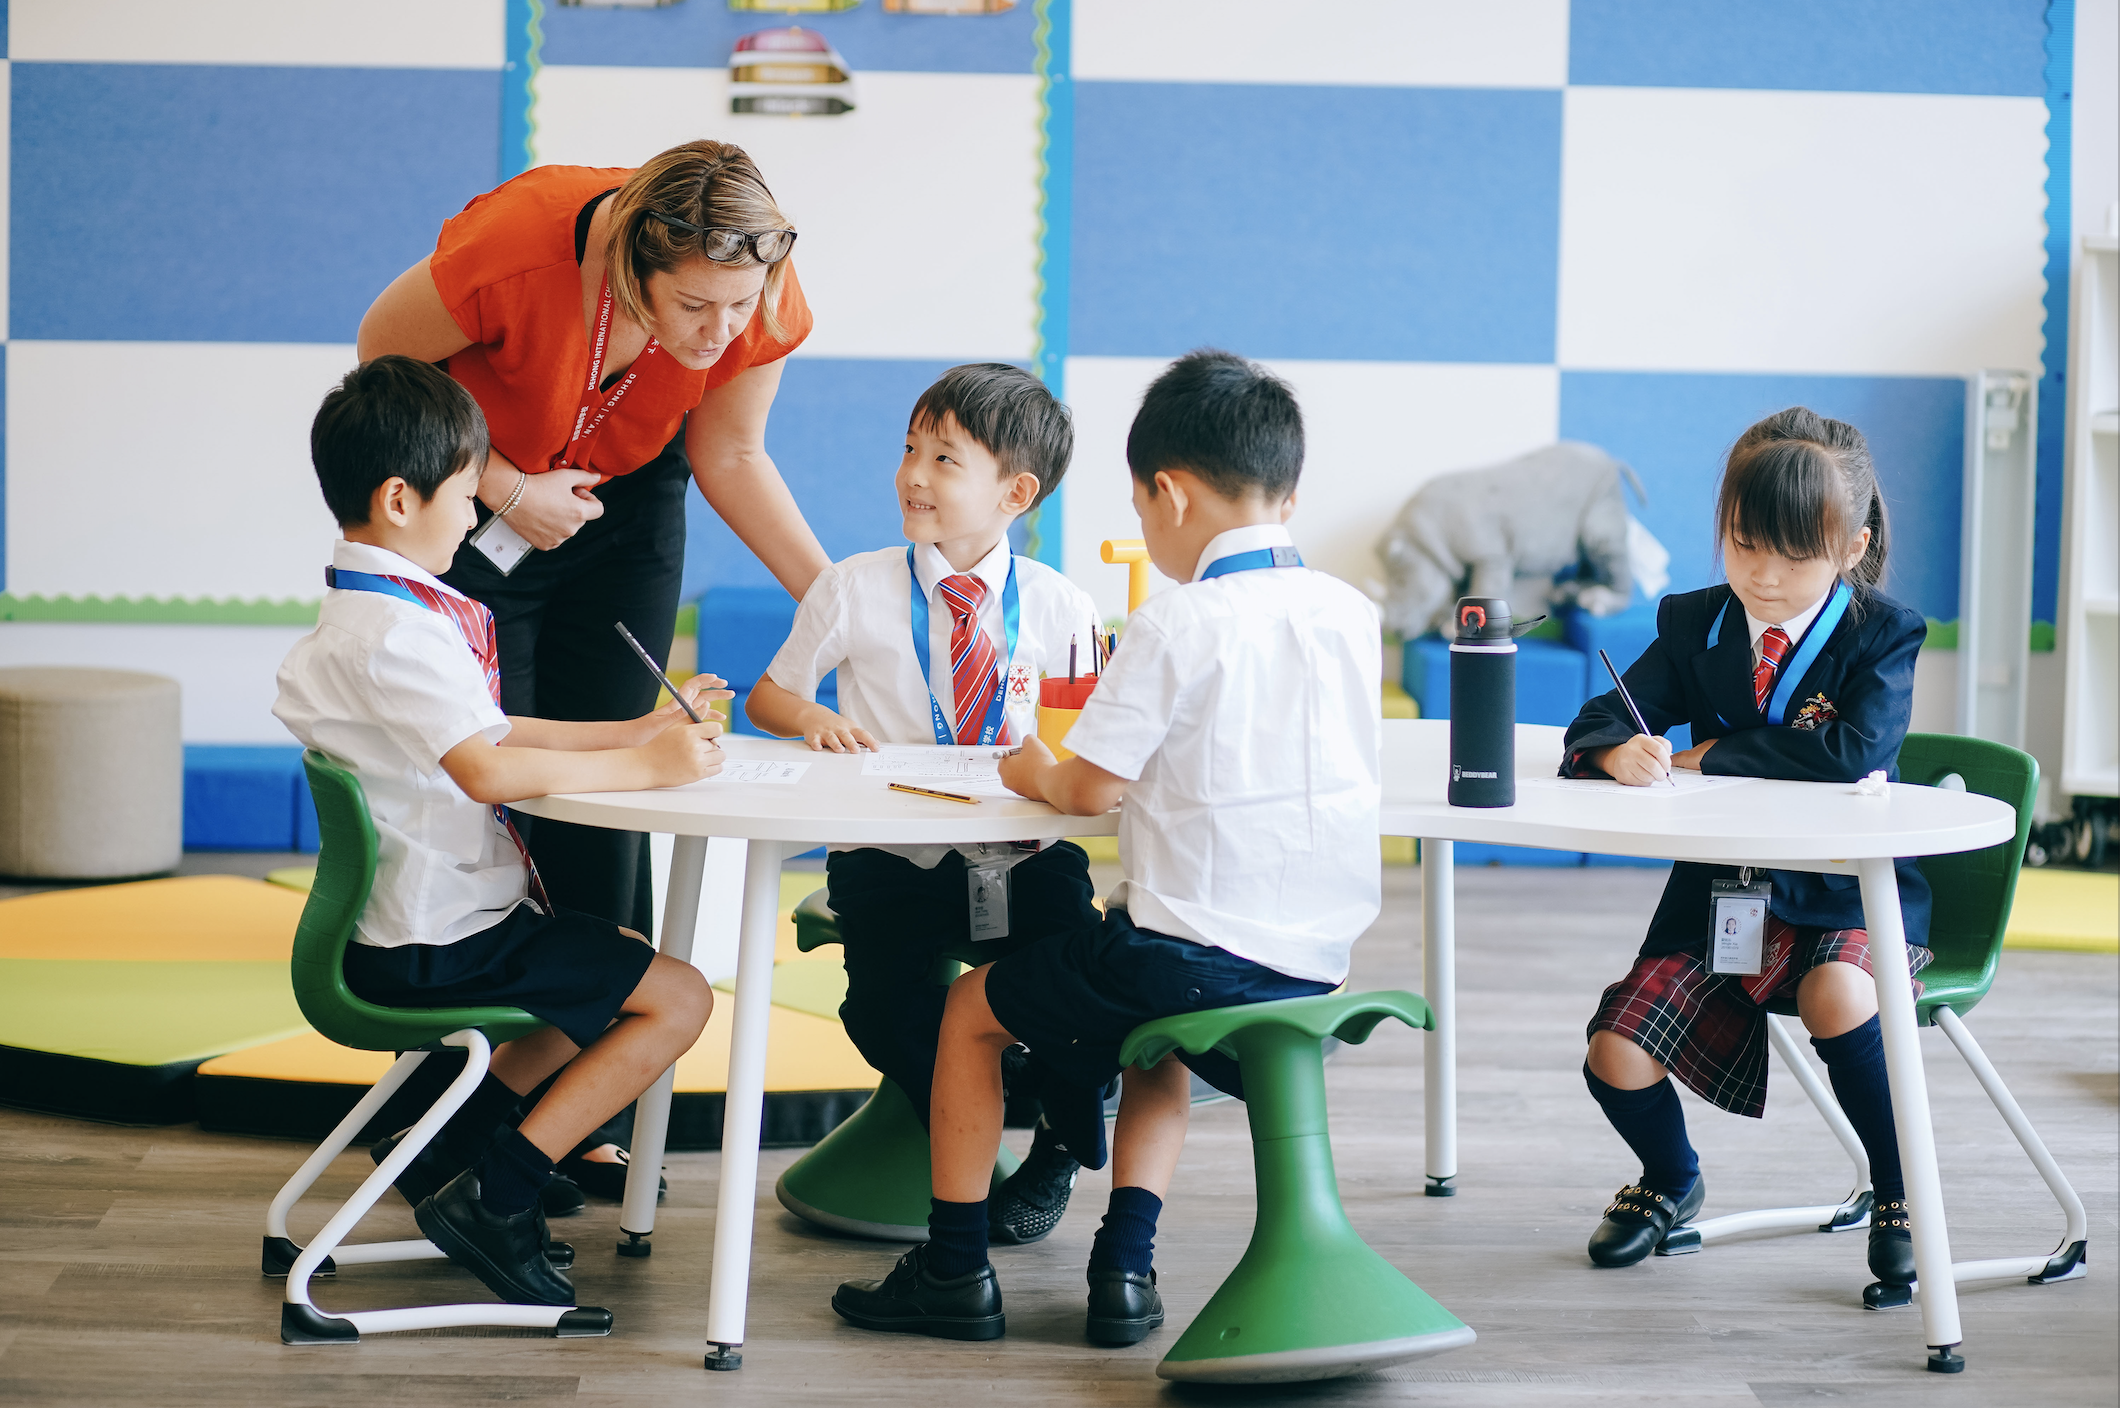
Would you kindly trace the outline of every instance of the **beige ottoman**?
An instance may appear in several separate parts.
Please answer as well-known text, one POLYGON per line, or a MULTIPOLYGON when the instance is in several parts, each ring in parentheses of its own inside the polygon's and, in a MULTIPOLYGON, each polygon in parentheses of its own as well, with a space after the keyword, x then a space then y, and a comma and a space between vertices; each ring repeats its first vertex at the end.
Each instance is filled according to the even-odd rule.
POLYGON ((0 668, 0 875, 31 878, 96 879, 137 876, 172 870, 181 858, 183 769, 179 685, 172 679, 138 672, 72 667, 0 668))

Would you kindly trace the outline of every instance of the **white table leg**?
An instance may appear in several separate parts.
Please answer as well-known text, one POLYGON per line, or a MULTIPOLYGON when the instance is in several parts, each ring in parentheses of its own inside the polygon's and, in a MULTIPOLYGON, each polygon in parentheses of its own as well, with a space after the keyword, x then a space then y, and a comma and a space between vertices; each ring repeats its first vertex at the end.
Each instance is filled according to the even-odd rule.
MULTIPOLYGON (((619 1223, 624 1239, 617 1245, 620 1256, 643 1257, 652 1251, 647 1239, 653 1231, 674 1085, 674 1065, 663 1073, 637 1100, 630 1159, 619 1223)), ((708 842, 703 837, 677 836, 674 841, 659 952, 682 961, 690 961, 708 842)))
POLYGON ((1453 841, 1424 838, 1421 842, 1423 897, 1423 995, 1430 1008, 1434 1024, 1424 1036, 1424 1100, 1427 1183, 1424 1192, 1429 1196, 1454 1196, 1457 1170, 1457 1138, 1453 841))
POLYGON ((778 917, 781 860, 789 848, 779 843, 751 841, 748 850, 740 934, 715 1236, 709 1292, 706 1368, 717 1370, 740 1369, 745 1324, 770 1015, 770 1003, 778 917))
POLYGON ((1911 991, 1902 916, 1894 861, 1886 858, 1859 861, 1861 889, 1896 1131, 1912 1224, 1912 1239, 1925 1339, 1932 1351, 1928 1367, 1939 1372, 1955 1372, 1964 1362, 1949 1351, 1962 1341, 1956 1291, 1915 1010, 1911 991))

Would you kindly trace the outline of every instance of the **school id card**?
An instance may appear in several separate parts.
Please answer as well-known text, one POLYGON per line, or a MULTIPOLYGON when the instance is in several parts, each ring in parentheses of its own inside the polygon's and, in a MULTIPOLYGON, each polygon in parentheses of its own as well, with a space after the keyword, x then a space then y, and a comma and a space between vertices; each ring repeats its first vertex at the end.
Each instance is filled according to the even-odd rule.
POLYGON ((1009 865, 986 864, 966 866, 970 922, 970 937, 975 943, 1007 937, 1009 932, 1009 865))
POLYGON ((469 542, 488 558, 502 575, 509 575, 535 548, 496 513, 470 536, 469 542))
POLYGON ((1753 976, 1761 973, 1765 922, 1771 899, 1771 885, 1768 881, 1747 879, 1710 881, 1712 931, 1709 952, 1711 973, 1753 976))

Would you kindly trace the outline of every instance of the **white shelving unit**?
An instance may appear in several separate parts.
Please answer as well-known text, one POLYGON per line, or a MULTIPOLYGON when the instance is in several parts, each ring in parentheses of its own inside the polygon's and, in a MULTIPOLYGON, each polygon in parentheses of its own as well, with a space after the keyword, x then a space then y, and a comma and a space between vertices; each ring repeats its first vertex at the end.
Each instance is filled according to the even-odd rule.
POLYGON ((2066 662, 2061 790, 2073 794, 2120 797, 2120 242, 2109 222, 2106 235, 2084 237, 2077 271, 2069 360, 2063 516, 2062 610, 2057 643, 2066 662))
POLYGON ((2036 374, 2030 371, 1987 369, 1968 377, 1962 524, 1961 602, 1959 614, 1957 724, 1959 733, 2021 748, 2025 747, 2036 496, 2036 374))

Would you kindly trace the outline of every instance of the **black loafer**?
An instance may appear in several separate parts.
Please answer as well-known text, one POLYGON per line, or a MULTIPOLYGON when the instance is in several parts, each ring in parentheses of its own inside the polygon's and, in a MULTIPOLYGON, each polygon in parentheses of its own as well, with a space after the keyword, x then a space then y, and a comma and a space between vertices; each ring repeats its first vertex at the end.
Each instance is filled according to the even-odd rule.
POLYGON ((1672 1227, 1685 1224, 1700 1211, 1705 1199, 1705 1178, 1697 1175, 1692 1188, 1676 1203, 1666 1195, 1634 1184, 1621 1188, 1587 1245, 1591 1261, 1602 1267, 1628 1267, 1648 1257, 1672 1227))
POLYGON ((1153 1269, 1146 1276, 1118 1269, 1092 1269, 1088 1271, 1089 1292, 1086 1331, 1088 1339, 1100 1345, 1119 1346, 1136 1344, 1164 1323, 1164 1312, 1153 1269))
MULTIPOLYGON (((618 1162, 590 1160, 583 1156, 589 1149, 579 1147, 554 1165, 558 1174, 569 1180, 579 1194, 590 1194, 614 1201, 623 1199, 630 1164, 629 1151, 620 1147, 618 1162)), ((658 1177, 658 1203, 668 1193, 667 1179, 658 1177)))
POLYGON ((844 1282, 832 1298, 832 1309, 849 1322, 864 1329, 922 1334, 955 1340, 978 1341, 998 1339, 1006 1332, 1001 1295, 991 1262, 955 1278, 938 1279, 925 1268, 931 1247, 921 1243, 905 1254, 883 1281, 844 1282))
POLYGON ((1911 1286, 1916 1279, 1908 1205, 1902 1198, 1873 1204, 1868 1235, 1867 1258, 1869 1270, 1878 1281, 1895 1286, 1911 1286))
POLYGON ((556 1173, 539 1192, 540 1208, 548 1218, 564 1218, 577 1215, 584 1209, 586 1200, 579 1185, 564 1175, 556 1173))
POLYGON ((576 1301, 570 1279, 545 1258, 543 1216, 536 1206, 512 1215, 495 1215, 481 1204, 477 1174, 467 1169, 414 1209, 418 1228, 456 1263, 465 1267, 505 1301, 518 1304, 571 1305, 576 1301))
POLYGON ((989 1240, 994 1244, 1027 1245, 1043 1240, 1058 1226, 1067 1208, 1080 1166, 1048 1127, 1040 1126, 1029 1154, 1020 1167, 1001 1184, 989 1201, 989 1240))

